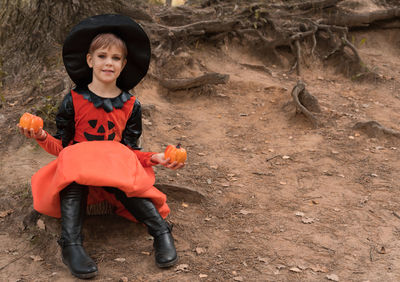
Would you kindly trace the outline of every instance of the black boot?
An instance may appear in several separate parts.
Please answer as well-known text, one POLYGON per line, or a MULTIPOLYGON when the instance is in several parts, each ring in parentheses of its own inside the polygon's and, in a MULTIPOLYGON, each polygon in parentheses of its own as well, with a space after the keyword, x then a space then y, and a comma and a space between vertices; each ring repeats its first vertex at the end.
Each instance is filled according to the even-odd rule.
POLYGON ((60 192, 61 214, 61 237, 58 242, 62 249, 62 259, 65 265, 66 264, 73 275, 82 279, 91 278, 97 275, 98 271, 96 264, 86 253, 82 245, 82 237, 81 233, 83 224, 83 220, 85 215, 88 191, 88 187, 76 183, 72 183, 60 192))
POLYGON ((168 223, 163 219, 154 205, 149 199, 143 198, 127 197, 124 192, 115 188, 106 187, 106 191, 113 193, 116 197, 133 216, 140 222, 147 226, 149 234, 154 237, 155 259, 156 265, 161 268, 169 267, 175 265, 178 260, 178 258, 174 244, 174 240, 171 233, 171 229, 168 223))

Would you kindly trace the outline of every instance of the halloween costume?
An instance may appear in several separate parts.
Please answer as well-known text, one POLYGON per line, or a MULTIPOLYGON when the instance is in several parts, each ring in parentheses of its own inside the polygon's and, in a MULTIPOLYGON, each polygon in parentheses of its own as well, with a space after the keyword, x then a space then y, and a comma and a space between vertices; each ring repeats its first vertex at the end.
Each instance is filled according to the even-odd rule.
POLYGON ((160 267, 167 267, 176 263, 177 258, 170 227, 164 220, 169 211, 165 195, 154 187, 155 176, 152 166, 156 164, 151 161, 152 152, 141 152, 137 142, 142 130, 140 103, 127 91, 136 85, 147 73, 150 57, 150 43, 146 34, 139 25, 128 17, 119 15, 101 15, 86 19, 73 28, 65 41, 63 48, 63 58, 67 72, 77 86, 63 100, 56 118, 57 132, 54 136, 47 135, 46 140, 37 142, 44 149, 58 158, 39 170, 32 178, 32 191, 35 209, 41 213, 55 217, 61 217, 61 237, 58 242, 62 249, 63 262, 68 266, 72 274, 80 278, 91 278, 97 274, 97 267, 93 260, 88 256, 82 246, 81 232, 86 206, 106 200, 116 207, 116 214, 133 221, 138 221, 146 225, 150 234, 154 237, 155 256, 156 264, 160 267), (86 55, 92 39, 100 33, 112 33, 124 41, 128 48, 127 62, 116 82, 117 86, 123 90, 120 95, 114 98, 103 98, 90 91, 87 86, 92 80, 92 69, 86 64, 86 55))

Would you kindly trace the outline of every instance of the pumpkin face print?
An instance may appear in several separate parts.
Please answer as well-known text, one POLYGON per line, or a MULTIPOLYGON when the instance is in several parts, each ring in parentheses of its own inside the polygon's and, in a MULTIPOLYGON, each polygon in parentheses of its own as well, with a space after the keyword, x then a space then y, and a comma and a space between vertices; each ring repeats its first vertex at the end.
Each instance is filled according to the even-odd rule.
MULTIPOLYGON (((95 141, 108 140, 110 141, 115 139, 116 133, 114 132, 106 136, 105 133, 106 132, 105 128, 102 124, 98 124, 98 120, 89 120, 88 122, 91 128, 92 128, 96 131, 92 132, 95 134, 92 134, 88 132, 84 132, 84 134, 85 138, 89 141, 95 141)), ((114 129, 115 125, 112 121, 107 121, 107 129, 109 130, 114 129)))

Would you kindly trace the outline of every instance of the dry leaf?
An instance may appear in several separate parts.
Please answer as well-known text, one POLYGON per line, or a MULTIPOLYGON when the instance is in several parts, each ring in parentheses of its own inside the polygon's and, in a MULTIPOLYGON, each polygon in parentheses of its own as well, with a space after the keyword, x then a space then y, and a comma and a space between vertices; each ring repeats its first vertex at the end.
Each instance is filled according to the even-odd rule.
POLYGON ((206 252, 204 248, 198 247, 195 249, 195 252, 199 255, 200 255, 206 252))
POLYGON ((182 205, 182 207, 186 208, 190 206, 188 204, 183 202, 182 205))
POLYGON ((117 258, 115 259, 113 260, 115 261, 120 262, 124 262, 127 260, 124 258, 117 258))
POLYGON ((321 272, 325 273, 329 271, 328 270, 326 267, 318 265, 310 267, 314 272, 321 272))
POLYGON ((188 271, 189 265, 187 264, 182 264, 178 265, 175 269, 175 271, 188 271))
POLYGON ((285 155, 281 157, 283 158, 281 159, 290 159, 290 156, 285 155))
POLYGON ((302 270, 297 267, 293 267, 289 269, 290 271, 298 273, 302 272, 302 270))
POLYGON ((386 254, 386 250, 384 246, 383 246, 378 250, 376 251, 380 254, 386 254))
POLYGON ((239 276, 235 277, 232 279, 235 281, 243 281, 243 277, 239 276))
POLYGON ((149 256, 152 254, 150 252, 142 251, 141 254, 149 256))
POLYGON ((302 222, 305 224, 310 224, 314 222, 314 218, 306 218, 308 217, 304 218, 303 217, 302 222))
POLYGON ((10 209, 5 211, 0 212, 0 218, 3 218, 11 214, 13 211, 14 210, 10 209))
POLYGON ((339 281, 339 277, 335 274, 330 274, 326 276, 327 279, 333 281, 337 281, 335 282, 339 281))
POLYGON ((267 258, 258 257, 258 260, 262 262, 267 263, 269 262, 267 258))
POLYGON ((252 212, 244 210, 240 210, 239 213, 245 215, 249 214, 252 212))
POLYGON ((303 217, 305 214, 302 212, 296 212, 295 215, 299 217, 303 217))
POLYGON ((202 278, 206 278, 209 276, 206 274, 199 274, 199 277, 202 278))
POLYGON ((43 220, 42 219, 38 219, 37 221, 37 225, 40 230, 45 230, 46 226, 45 228, 45 224, 43 220))
POLYGON ((121 277, 119 280, 119 282, 128 282, 129 281, 128 277, 121 277))
POLYGON ((43 261, 43 258, 39 256, 33 255, 31 255, 30 257, 33 261, 37 262, 35 261, 43 261))

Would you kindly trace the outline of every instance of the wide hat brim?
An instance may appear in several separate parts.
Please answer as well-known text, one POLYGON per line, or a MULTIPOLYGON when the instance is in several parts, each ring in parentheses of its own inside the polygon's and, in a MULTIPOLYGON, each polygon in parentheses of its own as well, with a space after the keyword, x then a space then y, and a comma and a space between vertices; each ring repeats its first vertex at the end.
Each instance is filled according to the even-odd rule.
POLYGON ((104 15, 99 15, 88 18, 82 21, 73 28, 65 40, 63 47, 63 61, 68 74, 74 83, 79 86, 83 86, 89 84, 92 80, 92 69, 87 65, 86 58, 90 45, 95 36, 101 33, 112 33, 123 40, 126 44, 128 50, 127 63, 117 80, 117 86, 121 89, 127 91, 136 86, 146 74, 148 70, 151 56, 151 52, 150 41, 147 35, 140 25, 127 16, 112 14, 106 14, 104 15))

